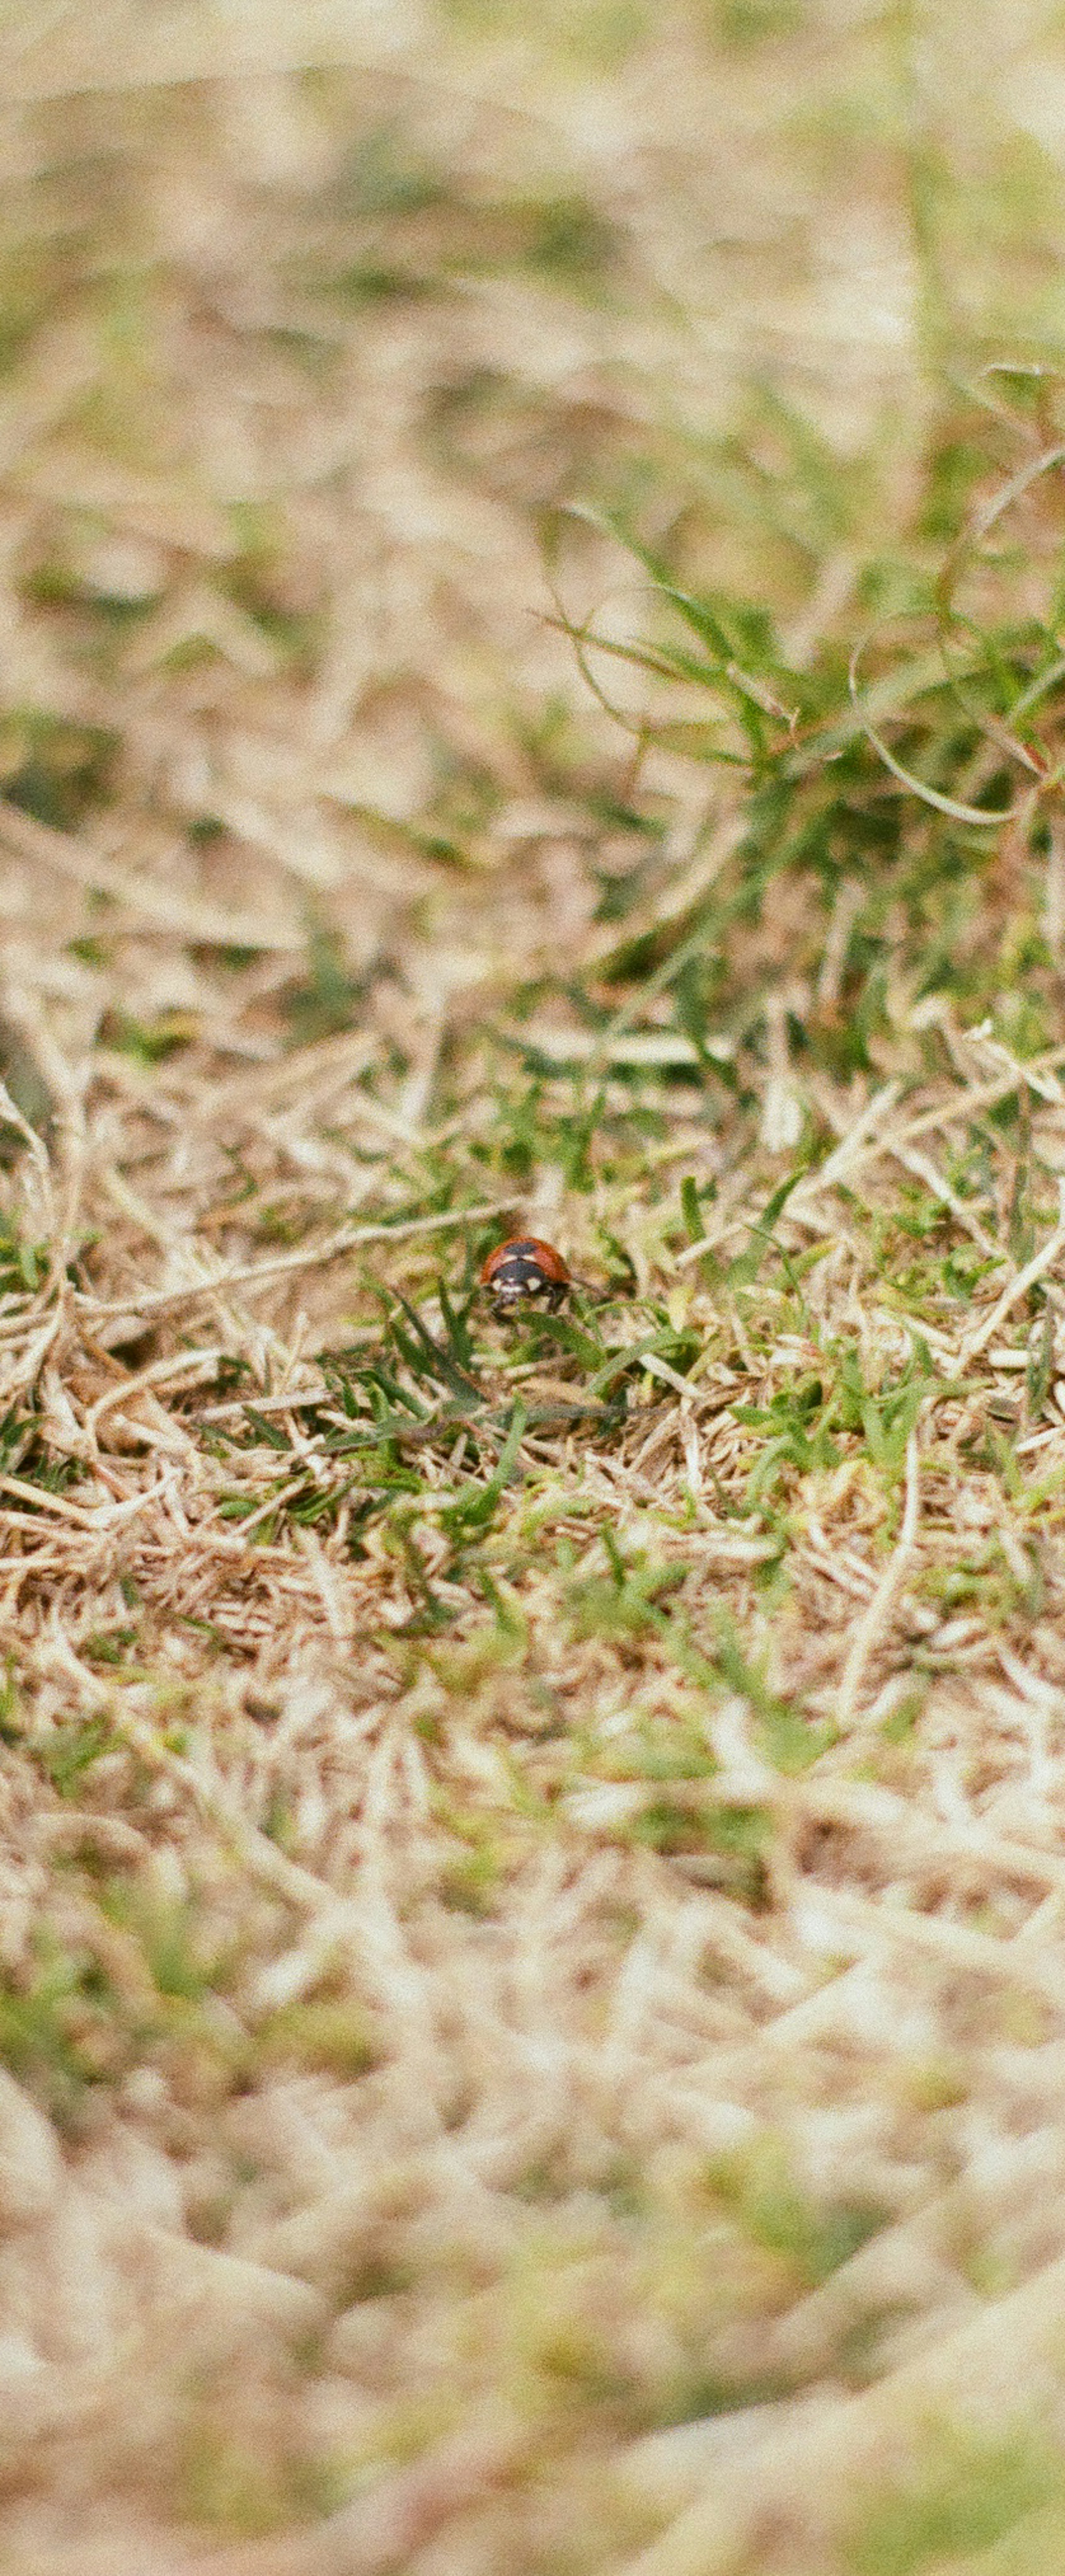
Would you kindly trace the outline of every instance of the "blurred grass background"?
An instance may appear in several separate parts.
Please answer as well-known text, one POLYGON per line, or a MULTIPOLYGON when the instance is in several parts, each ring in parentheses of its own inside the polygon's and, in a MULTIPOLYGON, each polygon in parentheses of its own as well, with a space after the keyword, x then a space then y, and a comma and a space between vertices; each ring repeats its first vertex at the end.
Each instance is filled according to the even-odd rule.
POLYGON ((1065 12, 988 0, 580 0, 123 6, 0 15, 0 989, 5 1646, 0 2145, 0 2543, 16 2576, 212 2567, 231 2575, 582 2576, 1052 2571, 1062 2542, 1060 1993, 1062 1317, 1058 1284, 1065 869, 1057 790, 1065 680, 1060 502, 1065 324, 1065 12), (528 1210, 608 1300, 503 1348, 471 1293, 487 1244, 528 1210), (845 1160, 901 1102, 890 1170, 845 1160))

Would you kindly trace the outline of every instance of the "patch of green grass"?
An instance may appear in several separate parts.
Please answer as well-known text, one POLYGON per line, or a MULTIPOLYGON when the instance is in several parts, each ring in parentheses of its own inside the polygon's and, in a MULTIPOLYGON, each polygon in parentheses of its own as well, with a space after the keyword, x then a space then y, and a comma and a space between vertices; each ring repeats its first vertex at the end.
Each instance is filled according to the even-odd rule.
POLYGON ((753 2243, 780 2257, 809 2290, 824 2282, 885 2224, 889 2213, 866 2202, 839 2200, 818 2202, 795 2183, 783 2143, 769 2134, 759 2137, 750 2148, 714 2163, 710 2177, 713 2189, 753 2243))
POLYGON ((835 1741, 832 1727, 824 1722, 810 1722, 800 1707, 792 1705, 769 1687, 762 1667, 747 1656, 726 1610, 720 1607, 715 1614, 716 1642, 713 1661, 721 1677, 748 1702, 768 1758, 782 1773, 801 1772, 835 1741))
POLYGON ((66 1798, 77 1794, 84 1774, 120 1743, 121 1739, 111 1717, 105 1711, 97 1711, 83 1719, 69 1719, 32 1738, 32 1750, 41 1768, 61 1797, 66 1798))
POLYGON ((1063 2468, 1028 2429, 1006 2431, 997 2442, 963 2436, 944 2425, 924 2473, 869 2504, 849 2543, 846 2563, 855 2576, 924 2576, 924 2572, 963 2559, 968 2565, 1016 2530, 1020 2535, 1028 2518, 1050 2503, 1061 2503, 1063 2468))
POLYGON ((255 2034, 250 2058, 256 2069, 291 2066, 305 2071, 327 2073, 342 2082, 354 2081, 380 2062, 381 2048, 360 2006, 352 1997, 316 1997, 281 2008, 260 2025, 255 2034))
POLYGON ((726 48, 740 52, 747 52, 781 38, 789 37, 802 28, 806 15, 806 0, 709 0, 707 16, 717 42, 726 48))
POLYGON ((87 813, 106 799, 118 745, 118 735, 108 729, 67 723, 41 710, 24 710, 8 716, 0 735, 0 785, 9 802, 35 819, 57 830, 74 831, 87 813))
POLYGON ((438 1882, 441 1901, 450 1910, 468 1914, 477 1919, 490 1917, 494 1911, 499 1888, 500 1859, 489 1838, 482 1838, 474 1848, 444 1866, 438 1882))
POLYGON ((365 993, 365 981, 350 974, 341 937, 327 926, 313 928, 308 941, 305 973, 287 986, 282 995, 282 1006, 294 1046, 308 1045, 351 1028, 365 993))
POLYGON ((796 1387, 780 1389, 765 1407, 734 1406, 734 1418, 742 1425, 769 1432, 748 1480, 746 1500, 754 1505, 773 1492, 783 1470, 789 1466, 801 1474, 837 1465, 841 1453, 823 1417, 824 1387, 820 1377, 807 1376, 796 1387))
MULTIPOLYGON (((0 1215, 0 1296, 33 1295, 42 1284, 47 1274, 48 1248, 43 1244, 31 1244, 22 1235, 11 1218, 0 1215)), ((9 1414, 0 1426, 0 1442, 9 1448, 14 1440, 15 1415, 9 1414)))
POLYGON ((645 34, 649 21, 647 0, 569 0, 547 0, 533 30, 521 13, 519 0, 444 0, 444 14, 465 37, 493 38, 521 36, 543 50, 550 63, 569 60, 584 70, 602 76, 622 68, 645 34))
POLYGON ((35 1960, 24 1974, 0 1979, 0 2061, 34 2096, 63 2129, 76 2122, 88 2087, 120 2077, 129 2063, 126 2020, 110 1982, 91 1951, 65 1947, 44 1928, 38 1935, 35 1960))
POLYGON ((606 1523, 601 1534, 608 1571, 581 1576, 569 1586, 568 1608, 577 1638, 599 1637, 616 1640, 661 1632, 663 1622, 662 1601, 683 1582, 689 1569, 683 1565, 640 1562, 623 1557, 612 1528, 606 1523))
POLYGON ((683 1802, 674 1797, 660 1797, 648 1803, 637 1815, 632 1828, 632 1839, 668 1856, 691 1854, 714 1858, 720 1865, 712 1881, 756 1911, 767 1902, 767 1859, 775 1833, 775 1818, 764 1808, 726 1806, 701 1798, 683 1802))
POLYGON ((104 1016, 99 1030, 100 1043, 128 1056, 147 1069, 164 1064, 174 1055, 192 1043, 197 1033, 195 1021, 186 1013, 177 1011, 163 1012, 152 1022, 145 1022, 122 1010, 109 1010, 104 1016))
POLYGON ((233 1955, 225 1946, 219 1948, 197 1896, 174 1897, 136 1879, 114 1878, 100 1898, 108 1918, 130 1936, 142 1957, 158 1996, 195 2005, 226 1984, 232 1973, 233 1955))
POLYGON ((597 1768, 607 1777, 640 1777, 654 1783, 701 1781, 712 1778, 719 1767, 710 1745, 705 1711, 693 1692, 693 1706, 687 1719, 674 1707, 668 1715, 640 1718, 621 1736, 605 1739, 597 1768))
POLYGON ((917 1594, 941 1606, 944 1613, 977 1606, 992 1631, 1019 1615, 1028 1620, 1038 1616, 1045 1602, 1046 1582, 1036 1557, 1022 1552, 1020 1564, 1004 1551, 999 1537, 993 1535, 971 1555, 960 1554, 948 1565, 929 1565, 919 1573, 915 1586, 917 1594))
POLYGON ((17 1667, 14 1657, 9 1655, 5 1660, 0 1688, 0 1743, 13 1744, 20 1742, 23 1734, 22 1701, 17 1667))
POLYGON ((340 2468, 315 2457, 293 2437, 280 2445, 251 2424, 243 2433, 235 2427, 217 2388, 203 2387, 184 2427, 178 2483, 182 2512, 201 2525, 252 2541, 336 2510, 344 2499, 346 2481, 340 2468))
POLYGON ((95 1630, 83 1641, 81 1651, 84 1659, 92 1664, 118 1668, 128 1664, 130 1647, 137 1643, 138 1629, 131 1625, 123 1625, 110 1629, 95 1630))

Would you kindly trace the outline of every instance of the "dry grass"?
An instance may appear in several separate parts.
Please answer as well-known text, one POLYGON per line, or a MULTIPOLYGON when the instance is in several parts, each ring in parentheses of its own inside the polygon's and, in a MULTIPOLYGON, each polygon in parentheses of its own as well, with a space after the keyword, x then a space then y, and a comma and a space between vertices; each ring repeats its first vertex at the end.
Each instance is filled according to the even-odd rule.
POLYGON ((1045 13, 724 0, 717 6, 454 7, 216 11, 9 11, 0 32, 6 181, 0 241, 0 903, 0 1568, 5 1666, 0 1881, 0 2558, 17 2576, 794 2576, 1054 2570, 1065 2546, 1065 1550, 1065 848, 1060 829, 1061 43, 1045 13), (496 1328, 473 1293, 484 1250, 517 1217, 558 1240, 592 1291, 527 1333, 496 1328), (909 794, 862 730, 867 720, 934 801, 909 794))

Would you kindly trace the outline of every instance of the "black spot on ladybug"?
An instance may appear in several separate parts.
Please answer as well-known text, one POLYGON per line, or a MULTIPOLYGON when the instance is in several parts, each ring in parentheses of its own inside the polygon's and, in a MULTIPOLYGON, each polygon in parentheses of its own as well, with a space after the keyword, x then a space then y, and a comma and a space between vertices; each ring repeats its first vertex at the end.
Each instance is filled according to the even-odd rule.
POLYGON ((512 1314, 529 1300, 554 1311, 562 1304, 572 1283, 566 1262, 553 1246, 538 1237, 512 1237, 492 1250, 481 1269, 480 1282, 499 1317, 512 1314))

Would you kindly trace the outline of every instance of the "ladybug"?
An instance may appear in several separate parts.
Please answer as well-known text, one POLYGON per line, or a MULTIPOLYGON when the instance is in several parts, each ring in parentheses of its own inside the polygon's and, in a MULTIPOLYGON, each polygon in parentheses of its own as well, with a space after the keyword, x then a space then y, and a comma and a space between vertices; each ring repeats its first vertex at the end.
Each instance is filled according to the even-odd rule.
POLYGON ((480 1284, 490 1297, 497 1318, 512 1316, 524 1302, 534 1300, 554 1312, 562 1303, 574 1281, 564 1259, 549 1242, 530 1236, 515 1236, 494 1247, 480 1271, 480 1284))

